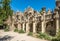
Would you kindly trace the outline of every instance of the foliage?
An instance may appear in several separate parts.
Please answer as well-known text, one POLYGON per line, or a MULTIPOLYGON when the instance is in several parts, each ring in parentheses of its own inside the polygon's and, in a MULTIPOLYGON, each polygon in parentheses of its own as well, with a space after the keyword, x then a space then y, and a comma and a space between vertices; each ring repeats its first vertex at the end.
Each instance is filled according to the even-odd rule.
POLYGON ((18 28, 15 28, 14 32, 22 33, 26 33, 21 29, 22 30, 18 30, 18 28))
POLYGON ((18 28, 16 28, 15 27, 14 32, 18 32, 18 28))
POLYGON ((52 40, 50 41, 58 41, 58 39, 56 38, 52 38, 52 40))
POLYGON ((41 33, 41 31, 38 36, 39 38, 44 39, 50 40, 51 39, 50 36, 45 33, 41 33))
POLYGON ((4 24, 5 20, 10 16, 12 16, 13 12, 13 10, 11 10, 10 4, 11 0, 1 0, 0 3, 0 24, 4 24))
POLYGON ((55 38, 51 38, 53 39, 50 41, 60 41, 60 29, 55 38))
POLYGON ((9 27, 7 26, 4 30, 5 32, 9 31, 9 27))
POLYGON ((17 32, 19 33, 25 33, 22 29, 17 32))
POLYGON ((33 35, 33 32, 29 32, 28 35, 31 36, 33 35))
POLYGON ((57 38, 60 39, 60 29, 59 32, 57 34, 57 38))

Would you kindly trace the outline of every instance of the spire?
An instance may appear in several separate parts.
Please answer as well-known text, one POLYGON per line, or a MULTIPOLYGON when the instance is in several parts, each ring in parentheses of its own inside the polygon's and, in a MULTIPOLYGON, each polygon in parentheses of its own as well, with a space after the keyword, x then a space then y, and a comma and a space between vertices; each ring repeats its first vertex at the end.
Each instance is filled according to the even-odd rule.
POLYGON ((32 10, 34 9, 30 6, 29 5, 27 9, 29 10, 27 11, 32 10))
POLYGON ((47 14, 51 14, 51 10, 49 8, 47 14))
POLYGON ((55 11, 58 11, 60 9, 57 7, 56 6, 55 11))
POLYGON ((45 11, 46 11, 46 7, 43 7, 42 10, 45 11))
POLYGON ((35 10, 30 6, 28 6, 25 10, 25 12, 31 11, 35 10))

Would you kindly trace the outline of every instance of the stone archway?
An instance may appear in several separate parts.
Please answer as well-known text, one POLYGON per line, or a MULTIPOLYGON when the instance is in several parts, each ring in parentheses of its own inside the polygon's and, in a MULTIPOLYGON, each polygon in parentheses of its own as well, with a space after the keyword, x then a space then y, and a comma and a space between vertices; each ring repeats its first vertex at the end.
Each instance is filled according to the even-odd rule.
POLYGON ((41 22, 38 22, 36 26, 36 31, 37 33, 41 32, 42 28, 41 27, 41 22))
POLYGON ((24 24, 25 28, 24 29, 26 33, 26 24, 25 22, 25 26, 24 24))
POLYGON ((56 28, 54 24, 56 24, 52 21, 50 21, 46 23, 46 25, 45 32, 50 35, 53 36, 55 36, 56 32, 56 28))

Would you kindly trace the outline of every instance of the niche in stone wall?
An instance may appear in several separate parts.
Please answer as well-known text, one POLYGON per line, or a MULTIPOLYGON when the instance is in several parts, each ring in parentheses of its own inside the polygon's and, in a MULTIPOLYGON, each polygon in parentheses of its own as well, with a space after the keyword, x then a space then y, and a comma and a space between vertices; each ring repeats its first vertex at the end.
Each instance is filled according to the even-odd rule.
POLYGON ((16 24, 14 24, 14 27, 17 28, 19 26, 16 24))
POLYGON ((56 32, 56 28, 54 24, 55 24, 54 21, 50 21, 46 23, 46 28, 45 29, 46 33, 52 36, 55 36, 56 32))
POLYGON ((33 32, 33 23, 32 21, 29 25, 30 29, 29 28, 30 32, 33 32))
POLYGON ((41 32, 42 28, 41 27, 41 22, 38 22, 36 26, 36 29, 37 33, 41 32))

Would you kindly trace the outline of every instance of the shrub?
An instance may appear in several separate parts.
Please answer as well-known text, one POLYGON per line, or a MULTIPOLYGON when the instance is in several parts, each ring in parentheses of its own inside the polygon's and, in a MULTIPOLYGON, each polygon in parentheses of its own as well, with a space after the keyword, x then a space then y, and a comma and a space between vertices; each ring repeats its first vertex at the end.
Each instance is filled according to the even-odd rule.
POLYGON ((31 36, 34 34, 31 32, 29 32, 28 35, 31 36))
POLYGON ((41 33, 41 31, 38 36, 39 38, 44 39, 50 40, 50 36, 45 33, 41 33))
POLYGON ((60 41, 60 39, 56 37, 54 37, 50 40, 53 41, 60 41))
POLYGON ((56 37, 59 39, 60 39, 60 29, 59 32, 58 32, 56 37))
POLYGON ((22 29, 17 32, 19 33, 25 33, 22 29))
POLYGON ((16 28, 15 27, 14 32, 18 32, 18 28, 16 28))
POLYGON ((9 31, 9 27, 7 27, 3 30, 6 32, 9 31))
POLYGON ((59 32, 57 32, 56 38, 52 38, 52 40, 50 41, 60 41, 60 29, 59 32))
POLYGON ((52 38, 52 40, 50 41, 58 41, 58 39, 56 38, 52 38))

